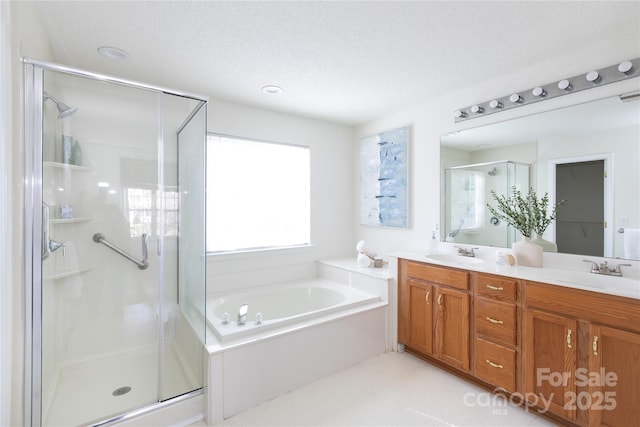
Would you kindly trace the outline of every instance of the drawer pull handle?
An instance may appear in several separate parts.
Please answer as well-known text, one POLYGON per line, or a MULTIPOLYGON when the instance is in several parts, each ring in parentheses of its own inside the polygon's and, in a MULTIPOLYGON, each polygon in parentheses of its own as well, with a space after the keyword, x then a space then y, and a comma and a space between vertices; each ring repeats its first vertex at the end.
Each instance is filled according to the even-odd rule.
POLYGON ((486 319, 487 320, 492 323, 495 324, 500 324, 500 325, 504 324, 504 322, 500 320, 497 320, 487 316, 486 319))
POLYGON ((487 359, 486 362, 486 363, 495 368, 503 369, 504 367, 503 365, 499 364, 497 364, 487 359))
POLYGON ((430 291, 428 291, 425 296, 426 303, 429 304, 430 304, 430 291))
POLYGON ((442 296, 443 296, 441 293, 438 297, 438 306, 442 307, 440 306, 442 306, 442 296))
POLYGON ((502 287, 500 287, 487 284, 486 287, 491 290, 498 291, 502 291, 505 289, 502 287))
POLYGON ((594 336, 593 343, 592 342, 593 353, 596 357, 598 354, 598 336, 594 336))
POLYGON ((568 329, 566 338, 567 344, 567 346, 570 350, 572 347, 572 340, 571 336, 572 334, 572 330, 570 329, 568 329))

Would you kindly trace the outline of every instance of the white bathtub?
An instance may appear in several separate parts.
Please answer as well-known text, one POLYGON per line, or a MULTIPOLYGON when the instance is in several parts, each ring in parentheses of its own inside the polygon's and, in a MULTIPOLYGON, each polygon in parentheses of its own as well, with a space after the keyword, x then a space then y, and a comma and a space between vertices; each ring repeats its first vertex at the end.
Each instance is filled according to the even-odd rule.
POLYGON ((365 274, 349 273, 346 280, 314 278, 245 290, 233 294, 215 295, 207 299, 207 316, 208 329, 206 349, 208 353, 208 391, 206 419, 212 425, 261 403, 385 351, 388 334, 386 325, 389 281, 376 279, 365 274), (237 311, 243 303, 249 306, 246 324, 242 326, 237 325, 237 311), (259 312, 263 314, 263 324, 256 326, 255 315, 259 312), (222 325, 224 312, 229 313, 230 324, 222 325))
POLYGON ((207 322, 221 342, 248 336, 284 326, 298 323, 313 318, 382 300, 379 296, 323 279, 310 279, 305 281, 299 281, 260 288, 248 291, 209 298, 207 302, 207 322), (238 325, 237 318, 239 308, 245 303, 249 306, 245 325, 238 325), (255 317, 260 313, 262 317, 262 323, 258 324, 255 317), (224 324, 225 312, 230 323, 224 324))

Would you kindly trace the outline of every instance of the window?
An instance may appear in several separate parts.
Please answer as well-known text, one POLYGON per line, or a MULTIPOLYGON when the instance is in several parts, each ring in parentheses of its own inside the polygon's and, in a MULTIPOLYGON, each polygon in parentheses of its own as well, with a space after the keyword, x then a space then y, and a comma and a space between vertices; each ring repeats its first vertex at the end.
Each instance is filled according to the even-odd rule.
POLYGON ((310 244, 310 160, 309 149, 305 147, 263 142, 209 134, 207 145, 207 252, 228 252, 305 245, 310 244))
POLYGON ((175 237, 178 233, 178 195, 177 191, 168 190, 164 192, 164 227, 162 226, 160 213, 162 193, 154 190, 141 188, 126 188, 128 217, 131 237, 139 237, 145 233, 152 235, 161 233, 166 237, 175 237), (153 222, 157 227, 154 233, 152 226, 153 222))

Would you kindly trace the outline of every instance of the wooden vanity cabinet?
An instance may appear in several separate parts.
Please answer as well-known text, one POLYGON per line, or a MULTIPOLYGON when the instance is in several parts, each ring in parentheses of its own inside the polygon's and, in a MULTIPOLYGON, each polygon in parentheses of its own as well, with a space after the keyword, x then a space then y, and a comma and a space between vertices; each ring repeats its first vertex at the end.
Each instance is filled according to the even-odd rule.
POLYGON ((506 277, 480 273, 472 274, 472 281, 474 285, 474 366, 475 376, 484 381, 508 392, 515 392, 519 389, 518 334, 519 323, 518 318, 519 309, 518 302, 518 280, 506 277))
POLYGON ((548 406, 550 417, 564 424, 588 427, 640 427, 640 300, 537 282, 400 259, 398 265, 399 342, 416 355, 456 368, 466 378, 525 398, 528 406, 537 404, 536 412, 548 406))
POLYGON ((406 331, 402 340, 406 345, 421 353, 430 355, 434 355, 434 337, 435 333, 433 323, 434 316, 432 307, 433 289, 433 285, 411 279, 405 280, 406 300, 406 304, 407 310, 404 322, 406 331))
POLYGON ((552 398, 551 412, 583 426, 640 427, 640 406, 637 399, 640 394, 640 301, 632 299, 535 282, 526 282, 526 319, 524 331, 524 346, 525 392, 552 398))
MULTIPOLYGON (((588 393, 590 397, 592 409, 589 413, 589 426, 640 426, 640 334, 609 327, 591 324, 590 329, 588 350, 589 354, 589 373, 598 373, 600 381, 595 381, 589 386, 588 393), (593 408, 596 404, 600 408, 593 408)), ((582 403, 579 395, 578 404, 582 403)))
POLYGON ((524 331, 525 340, 523 361, 524 369, 524 387, 525 395, 530 402, 539 401, 548 402, 549 410, 553 413, 572 420, 576 419, 576 409, 570 404, 572 396, 576 396, 575 373, 577 362, 577 322, 572 319, 559 315, 536 310, 527 310, 524 331), (565 372, 571 374, 561 377, 565 372))
POLYGON ((425 356, 432 357, 451 366, 469 372, 470 364, 470 333, 469 320, 470 316, 469 273, 465 271, 436 266, 402 259, 399 262, 399 341, 411 350, 425 356))

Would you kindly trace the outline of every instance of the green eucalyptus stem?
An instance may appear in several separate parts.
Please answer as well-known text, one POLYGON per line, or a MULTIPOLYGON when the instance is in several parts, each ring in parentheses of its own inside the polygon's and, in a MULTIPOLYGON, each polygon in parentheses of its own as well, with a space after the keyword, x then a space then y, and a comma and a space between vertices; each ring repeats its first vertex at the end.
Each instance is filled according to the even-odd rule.
POLYGON ((548 215, 549 203, 549 197, 547 192, 542 198, 538 199, 537 195, 534 189, 530 188, 528 194, 525 196, 513 185, 511 197, 499 195, 493 190, 490 191, 497 204, 497 208, 487 204, 489 211, 495 216, 515 228, 524 236, 530 238, 534 232, 541 236, 552 221, 556 219, 557 215, 557 207, 564 204, 564 200, 558 203, 548 215))

